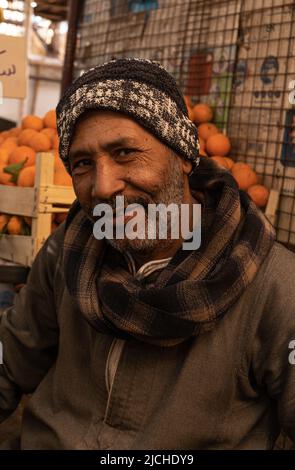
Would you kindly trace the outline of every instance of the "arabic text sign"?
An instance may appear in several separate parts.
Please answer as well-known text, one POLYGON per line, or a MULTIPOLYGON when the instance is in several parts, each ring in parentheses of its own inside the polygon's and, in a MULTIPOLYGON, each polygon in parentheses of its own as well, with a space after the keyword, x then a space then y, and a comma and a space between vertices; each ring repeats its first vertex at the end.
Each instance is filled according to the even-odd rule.
POLYGON ((0 82, 4 97, 9 98, 25 98, 26 94, 26 42, 25 38, 19 37, 13 37, 5 35, 0 35, 0 82))

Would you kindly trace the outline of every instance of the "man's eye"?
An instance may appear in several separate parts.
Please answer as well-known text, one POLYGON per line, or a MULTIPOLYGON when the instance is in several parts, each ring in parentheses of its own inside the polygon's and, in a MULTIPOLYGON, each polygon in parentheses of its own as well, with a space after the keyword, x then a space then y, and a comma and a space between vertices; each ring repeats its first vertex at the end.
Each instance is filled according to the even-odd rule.
POLYGON ((84 168, 90 165, 91 165, 91 160, 89 159, 83 159, 76 161, 73 166, 73 169, 80 168, 84 168))
POLYGON ((128 155, 133 152, 134 152, 134 149, 128 148, 122 148, 124 149, 119 149, 117 152, 117 156, 122 157, 124 157, 128 155))

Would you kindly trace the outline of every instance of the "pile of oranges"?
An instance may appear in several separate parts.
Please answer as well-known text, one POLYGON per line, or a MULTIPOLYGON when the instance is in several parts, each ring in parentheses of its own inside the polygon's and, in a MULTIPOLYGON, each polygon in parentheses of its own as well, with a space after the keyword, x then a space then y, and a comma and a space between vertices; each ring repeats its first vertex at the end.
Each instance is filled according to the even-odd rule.
POLYGON ((0 214, 0 235, 4 234, 15 235, 30 235, 31 219, 32 218, 5 214, 0 214))
MULTIPOLYGON (((57 133, 55 109, 47 112, 43 118, 33 115, 28 115, 22 119, 21 128, 14 128, 0 133, 0 184, 12 186, 33 187, 35 183, 36 163, 36 154, 39 152, 47 152, 51 153, 54 160, 54 184, 65 186, 72 186, 72 179, 66 171, 58 153, 59 141, 57 133)), ((32 218, 4 214, 0 214, 0 235, 4 233, 12 235, 30 235, 32 218)), ((53 215, 52 230, 56 229, 59 224, 65 219, 66 213, 53 215)))
POLYGON ((53 156, 55 164, 54 183, 60 185, 72 186, 72 181, 69 175, 66 171, 59 157, 58 150, 59 142, 56 125, 56 115, 55 110, 49 110, 43 118, 33 115, 29 115, 23 118, 21 128, 14 128, 0 133, 0 184, 27 187, 34 186, 36 155, 39 152, 51 152, 53 156))
MULTIPOLYGON (((25 216, 18 216, 10 214, 0 214, 0 238, 2 234, 17 235, 31 235, 32 218, 25 216)), ((63 213, 52 214, 51 232, 54 232, 59 225, 65 220, 67 216, 67 212, 63 213)))
POLYGON ((184 98, 188 109, 189 117, 197 126, 200 146, 200 156, 213 159, 217 164, 230 171, 237 183, 240 189, 246 191, 258 207, 262 208, 266 206, 269 196, 269 190, 263 185, 259 183, 259 178, 255 171, 246 163, 242 162, 235 162, 229 155, 231 148, 231 144, 229 138, 224 134, 220 130, 215 124, 211 122, 213 119, 213 111, 210 106, 204 103, 193 104, 189 97, 185 96, 184 98))

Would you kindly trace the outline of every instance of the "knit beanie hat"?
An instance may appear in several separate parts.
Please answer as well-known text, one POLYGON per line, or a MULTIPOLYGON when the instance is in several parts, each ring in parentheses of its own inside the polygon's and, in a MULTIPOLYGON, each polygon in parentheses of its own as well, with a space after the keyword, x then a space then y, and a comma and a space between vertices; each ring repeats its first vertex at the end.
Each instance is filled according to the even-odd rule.
POLYGON ((118 111, 132 118, 180 156, 192 162, 194 167, 199 163, 199 145, 196 126, 189 119, 186 105, 174 78, 157 62, 145 59, 135 58, 121 58, 112 60, 96 67, 90 69, 73 82, 67 89, 57 106, 57 125, 60 142, 59 150, 61 158, 69 172, 68 154, 77 120, 85 111, 90 109, 118 111))

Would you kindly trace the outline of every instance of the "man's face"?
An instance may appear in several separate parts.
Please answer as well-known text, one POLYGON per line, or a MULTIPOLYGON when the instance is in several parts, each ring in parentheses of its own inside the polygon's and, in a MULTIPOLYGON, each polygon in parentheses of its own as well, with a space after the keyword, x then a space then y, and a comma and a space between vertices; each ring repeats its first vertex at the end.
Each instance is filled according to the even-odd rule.
MULTIPOLYGON (((168 205, 173 202, 179 205, 184 201, 186 175, 191 171, 191 164, 182 160, 151 134, 133 120, 122 114, 109 111, 91 111, 84 114, 77 124, 71 145, 69 155, 74 187, 78 199, 86 213, 91 217, 96 204, 106 203, 115 208, 116 196, 124 196, 125 207, 130 204, 137 203, 147 209, 148 204, 157 204, 161 203, 168 205)), ((150 239, 146 238, 131 240, 127 238, 107 241, 120 251, 126 250, 148 252, 161 244, 165 245, 166 240, 150 239)))

